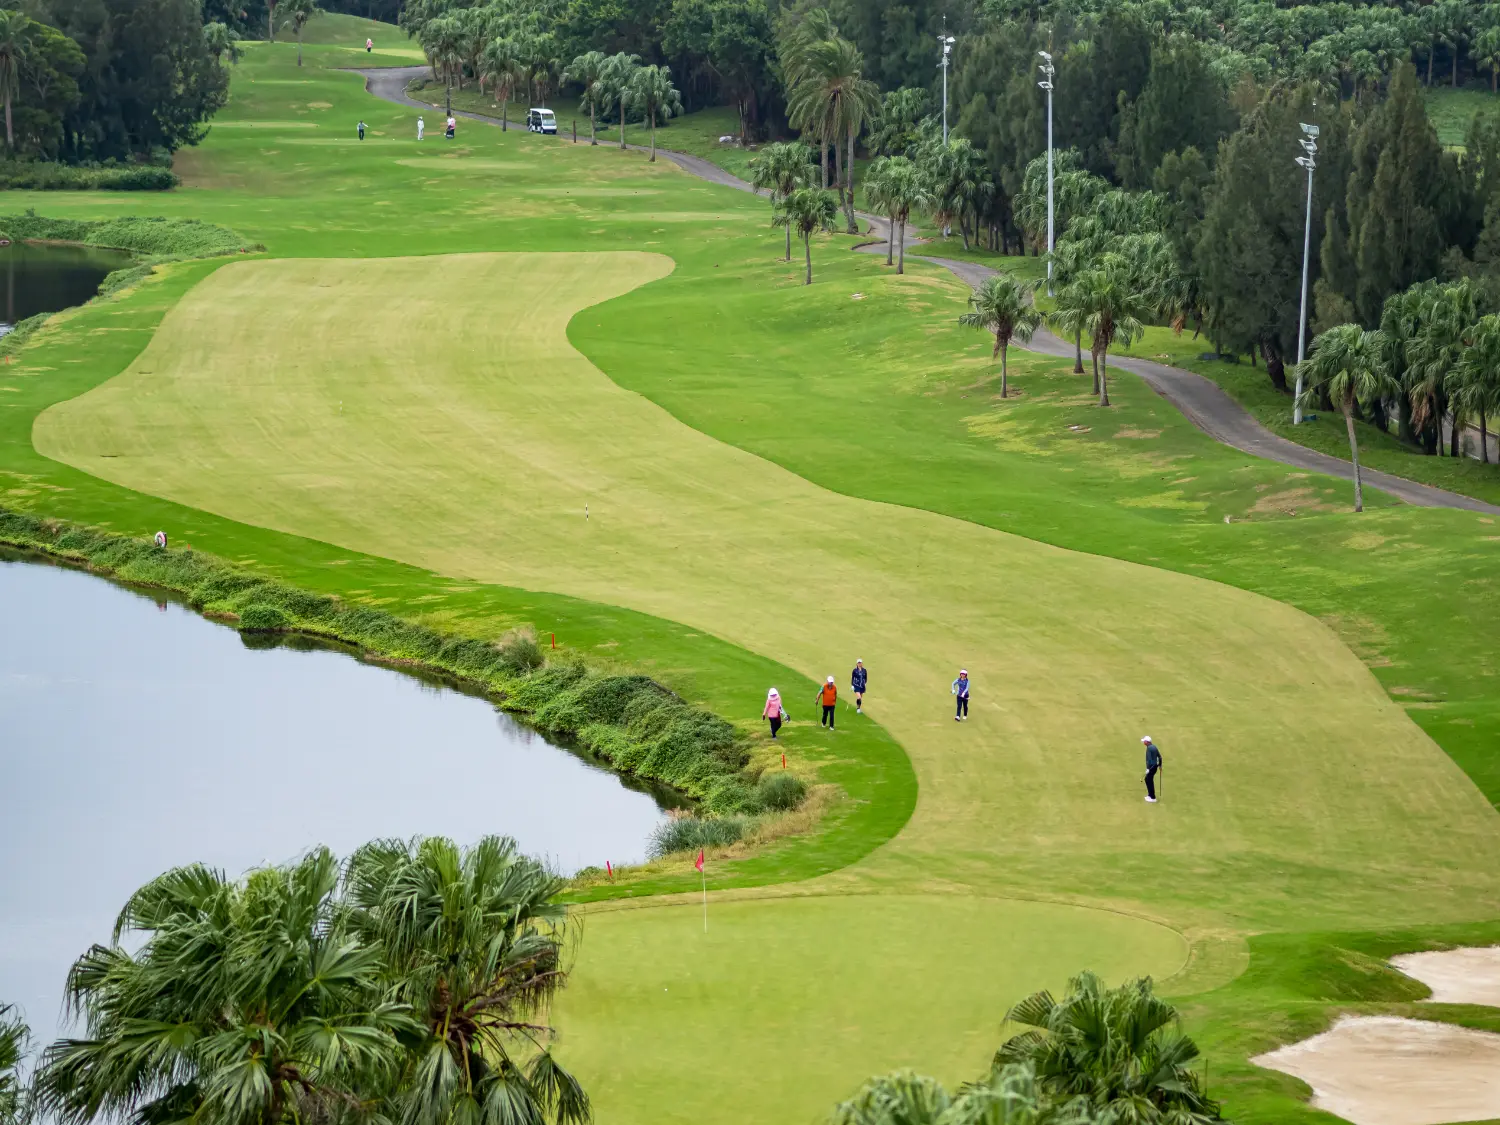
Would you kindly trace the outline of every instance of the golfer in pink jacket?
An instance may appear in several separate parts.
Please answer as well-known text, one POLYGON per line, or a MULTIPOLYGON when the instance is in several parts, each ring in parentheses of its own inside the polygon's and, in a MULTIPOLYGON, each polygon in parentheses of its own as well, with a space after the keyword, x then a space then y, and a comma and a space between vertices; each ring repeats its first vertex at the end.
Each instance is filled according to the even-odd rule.
POLYGON ((772 738, 776 739, 783 722, 789 719, 778 691, 774 687, 769 690, 765 706, 763 710, 763 717, 768 719, 772 738))

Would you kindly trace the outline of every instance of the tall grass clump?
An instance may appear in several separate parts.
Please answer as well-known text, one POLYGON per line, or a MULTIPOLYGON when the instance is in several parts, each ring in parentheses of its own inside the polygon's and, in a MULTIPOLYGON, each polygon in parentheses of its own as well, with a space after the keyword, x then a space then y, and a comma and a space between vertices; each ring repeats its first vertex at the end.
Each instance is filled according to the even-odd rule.
POLYGON ((783 771, 763 775, 757 787, 757 795, 762 805, 767 809, 777 811, 788 811, 797 808, 806 796, 807 790, 805 783, 793 775, 783 771))
POLYGON ((675 853, 709 848, 730 846, 744 837, 748 824, 743 817, 725 817, 703 818, 692 816, 670 817, 653 831, 648 847, 650 858, 659 858, 675 853))
POLYGON ((505 710, 520 715, 541 731, 578 744, 621 773, 659 782, 699 802, 699 811, 721 821, 786 806, 781 790, 755 786, 745 772, 750 757, 744 737, 726 719, 687 702, 647 676, 597 672, 572 655, 548 662, 530 631, 515 630, 494 641, 439 632, 374 608, 351 604, 268 579, 191 550, 159 549, 154 543, 0 508, 0 544, 33 549, 130 582, 174 590, 206 616, 233 621, 249 638, 277 633, 297 633, 340 641, 376 658, 418 665, 462 679, 488 693, 505 710))

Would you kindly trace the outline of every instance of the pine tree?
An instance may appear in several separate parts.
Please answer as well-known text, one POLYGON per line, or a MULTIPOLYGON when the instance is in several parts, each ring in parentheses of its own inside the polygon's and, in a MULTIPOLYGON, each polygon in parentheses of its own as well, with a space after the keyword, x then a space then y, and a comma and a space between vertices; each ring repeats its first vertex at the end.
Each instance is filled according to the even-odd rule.
POLYGON ((1439 265, 1461 221, 1463 195, 1456 159, 1443 151, 1426 113, 1414 67, 1403 63, 1394 74, 1387 99, 1374 109, 1358 129, 1353 140, 1343 224, 1334 224, 1321 242, 1327 280, 1320 311, 1334 307, 1334 287, 1362 325, 1378 325, 1385 298, 1439 272, 1439 265))

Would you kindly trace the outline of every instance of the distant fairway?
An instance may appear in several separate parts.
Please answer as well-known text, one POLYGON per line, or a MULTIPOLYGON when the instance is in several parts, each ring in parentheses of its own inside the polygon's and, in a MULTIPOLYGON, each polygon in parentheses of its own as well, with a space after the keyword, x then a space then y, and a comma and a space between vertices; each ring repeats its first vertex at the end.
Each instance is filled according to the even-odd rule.
MULTIPOLYGON (((564 329, 580 310, 669 273, 670 259, 643 253, 461 255, 362 260, 275 260, 226 265, 191 290, 125 374, 40 416, 33 435, 39 451, 107 479, 229 516, 481 581, 562 592, 654 613, 715 634, 818 678, 863 657, 875 671, 872 712, 907 748, 921 784, 918 807, 907 831, 860 866, 830 878, 1017 891, 1103 903, 1129 901, 1185 927, 1338 926, 1377 912, 1389 923, 1462 917, 1497 885, 1497 815, 1457 768, 1388 698, 1362 664, 1323 626, 1291 608, 1223 585, 1040 544, 958 520, 833 494, 761 459, 707 437, 606 378, 568 344, 564 329), (1168 750, 1167 802, 1154 808, 1141 801, 1139 736, 1148 731, 1168 750), (954 724, 947 684, 961 663, 975 674, 974 719, 954 724)), ((811 700, 790 700, 796 718, 810 718, 811 700)))

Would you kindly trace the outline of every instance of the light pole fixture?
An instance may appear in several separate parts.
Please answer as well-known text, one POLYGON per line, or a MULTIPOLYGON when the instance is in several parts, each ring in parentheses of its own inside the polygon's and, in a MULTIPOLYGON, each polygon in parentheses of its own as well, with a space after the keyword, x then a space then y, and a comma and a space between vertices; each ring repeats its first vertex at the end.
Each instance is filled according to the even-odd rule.
POLYGON ((944 17, 944 32, 937 37, 941 49, 940 64, 942 75, 942 132, 944 146, 948 141, 948 72, 952 48, 956 39, 946 34, 946 17, 944 17))
POLYGON ((1047 293, 1049 297, 1054 296, 1053 279, 1053 256, 1055 245, 1054 172, 1053 143, 1053 99, 1055 68, 1052 55, 1046 51, 1038 51, 1039 57, 1043 60, 1038 69, 1044 77, 1037 85, 1046 92, 1047 103, 1047 293))
POLYGON ((1302 398, 1304 381, 1302 367, 1306 353, 1307 312, 1313 189, 1313 179, 1317 149, 1316 139, 1320 132, 1318 125, 1299 123, 1304 136, 1300 142, 1305 154, 1295 158, 1297 163, 1307 170, 1307 189, 1300 312, 1298 331, 1297 370, 1295 387, 1294 424, 1299 424, 1303 421, 1302 398))

